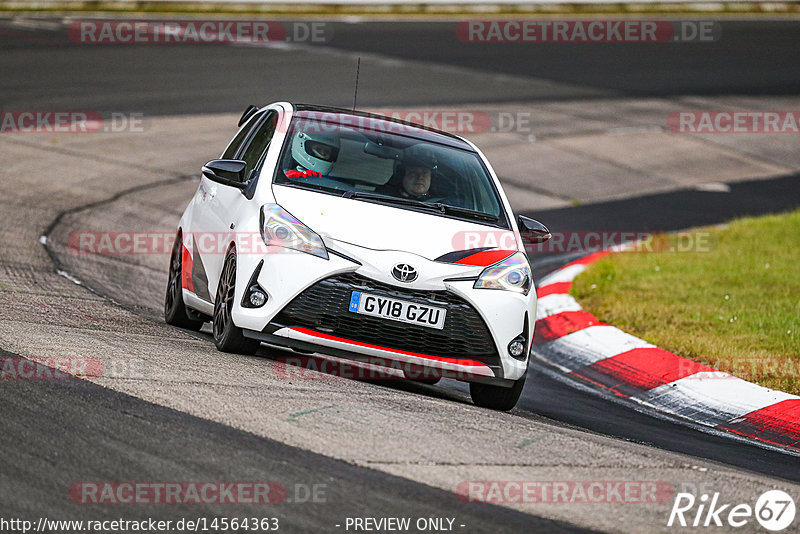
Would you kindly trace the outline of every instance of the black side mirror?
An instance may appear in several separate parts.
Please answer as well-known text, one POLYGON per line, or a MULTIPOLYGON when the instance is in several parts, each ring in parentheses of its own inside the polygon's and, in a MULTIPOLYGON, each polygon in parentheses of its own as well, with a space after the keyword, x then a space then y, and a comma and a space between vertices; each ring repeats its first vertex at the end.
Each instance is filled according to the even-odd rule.
POLYGON ((517 219, 521 236, 530 243, 543 243, 551 238, 551 234, 547 227, 538 221, 521 215, 517 219))
POLYGON ((221 184, 241 189, 245 189, 248 185, 245 181, 245 170, 247 163, 241 160, 213 160, 206 163, 202 168, 202 174, 208 179, 221 184))

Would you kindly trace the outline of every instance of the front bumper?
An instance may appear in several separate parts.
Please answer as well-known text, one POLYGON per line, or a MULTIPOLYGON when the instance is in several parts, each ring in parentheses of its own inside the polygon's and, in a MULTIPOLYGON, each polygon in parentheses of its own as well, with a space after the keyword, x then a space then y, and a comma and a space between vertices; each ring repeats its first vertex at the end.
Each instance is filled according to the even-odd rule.
POLYGON ((342 252, 353 261, 331 254, 328 261, 303 253, 279 253, 240 259, 233 319, 246 335, 272 344, 353 359, 362 356, 381 358, 447 371, 446 376, 461 377, 466 380, 485 380, 506 383, 522 376, 527 368, 527 357, 519 361, 507 353, 508 343, 523 333, 528 341, 528 349, 532 339, 536 300, 534 290, 527 296, 507 291, 472 288, 474 280, 464 280, 465 275, 474 275, 482 269, 471 267, 473 272, 465 274, 465 266, 444 264, 396 251, 375 251, 349 245, 342 252), (356 314, 347 310, 352 290, 364 291, 448 310, 444 330, 439 330, 356 314), (262 258, 266 261, 257 278, 258 284, 268 292, 268 303, 259 309, 245 308, 238 305, 255 267, 262 258), (410 284, 396 282, 390 277, 386 265, 405 261, 420 267, 420 281, 410 284))
POLYGON ((424 368, 434 371, 426 375, 469 381, 478 381, 508 385, 508 381, 496 377, 497 368, 493 369, 481 362, 473 360, 440 357, 419 353, 398 350, 383 346, 346 339, 301 327, 286 327, 271 323, 267 330, 275 330, 271 332, 256 332, 244 330, 244 336, 282 347, 294 349, 303 352, 310 352, 329 355, 352 360, 361 360, 372 365, 378 365, 407 371, 412 374, 419 374, 419 369, 424 368))

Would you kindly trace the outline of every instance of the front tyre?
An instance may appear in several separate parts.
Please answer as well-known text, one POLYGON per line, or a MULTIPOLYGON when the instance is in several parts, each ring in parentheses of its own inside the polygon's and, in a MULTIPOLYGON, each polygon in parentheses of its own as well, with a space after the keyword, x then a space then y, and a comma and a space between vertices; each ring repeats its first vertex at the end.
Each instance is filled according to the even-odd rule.
POLYGON ((165 296, 164 309, 165 322, 171 325, 195 331, 200 330, 204 323, 189 316, 182 295, 182 239, 180 231, 176 236, 171 253, 168 283, 165 296))
POLYGON ((500 411, 508 411, 515 407, 519 399, 525 383, 527 371, 522 377, 516 380, 511 388, 474 382, 470 383, 470 392, 474 404, 478 406, 500 411))
POLYGON ((234 325, 231 314, 234 303, 236 274, 236 257, 235 250, 231 249, 227 254, 218 286, 214 307, 213 324, 213 335, 215 346, 219 351, 243 354, 255 354, 260 346, 260 341, 243 337, 242 330, 234 325))

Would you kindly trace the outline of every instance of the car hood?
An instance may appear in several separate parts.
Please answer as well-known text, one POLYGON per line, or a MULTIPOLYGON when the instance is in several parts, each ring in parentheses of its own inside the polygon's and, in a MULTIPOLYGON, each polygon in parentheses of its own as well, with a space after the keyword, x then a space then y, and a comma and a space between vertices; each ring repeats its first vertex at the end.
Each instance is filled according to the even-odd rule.
POLYGON ((278 204, 322 237, 329 244, 332 239, 375 250, 395 250, 407 252, 432 260, 451 252, 479 248, 498 248, 518 250, 516 239, 511 231, 459 220, 361 200, 349 199, 288 186, 274 185, 273 190, 278 204))

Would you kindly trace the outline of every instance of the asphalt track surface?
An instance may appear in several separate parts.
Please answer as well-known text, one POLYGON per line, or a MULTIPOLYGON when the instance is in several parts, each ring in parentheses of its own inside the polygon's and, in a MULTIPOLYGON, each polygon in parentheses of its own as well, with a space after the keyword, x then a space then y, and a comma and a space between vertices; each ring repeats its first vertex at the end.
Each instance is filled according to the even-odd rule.
MULTIPOLYGON (((160 406, 83 381, 9 381, 0 388, 3 403, 15 417, 1 417, 4 468, 0 472, 0 497, 4 515, 68 514, 73 510, 61 490, 75 479, 221 479, 283 480, 288 485, 327 478, 334 503, 303 507, 302 513, 281 509, 287 524, 302 530, 330 527, 330 517, 369 513, 387 515, 456 515, 478 531, 497 532, 497 525, 506 525, 508 531, 556 530, 576 527, 494 506, 462 506, 452 494, 382 472, 362 468, 160 406), (37 451, 57 450, 61 457, 37 451)), ((483 86, 434 91, 425 81, 382 72, 379 80, 364 72, 359 96, 364 105, 413 105, 489 101, 590 98, 596 96, 704 94, 796 94, 800 89, 800 25, 788 22, 725 22, 724 36, 737 36, 696 51, 691 44, 652 46, 545 47, 507 54, 501 45, 465 45, 452 38, 450 23, 336 24, 330 47, 479 70, 515 76, 535 76, 557 84, 488 83, 483 86)), ((206 46, 76 46, 56 30, 23 31, 5 28, 0 33, 3 72, 15 72, 0 87, 2 109, 57 109, 140 110, 149 115, 238 111, 243 105, 285 98, 341 105, 350 103, 351 73, 325 70, 325 62, 284 66, 265 48, 206 46)), ((537 372, 530 379, 515 415, 548 422, 556 429, 573 427, 681 453, 800 483, 798 459, 640 414, 537 372)), ((733 184, 728 194, 682 191, 534 213, 553 228, 586 228, 671 230, 726 221, 735 216, 781 211, 800 206, 800 195, 795 177, 733 184)), ((546 258, 539 265, 537 277, 556 267, 565 258, 546 258)), ((174 508, 167 511, 142 509, 136 513, 184 515, 187 510, 174 508)), ((103 517, 117 517, 114 509, 95 509, 103 517)), ((195 516, 219 511, 190 509, 195 516)), ((398 386, 426 396, 414 386, 398 386)))
POLYGON ((610 201, 583 206, 530 212, 529 216, 537 216, 554 228, 562 230, 578 230, 590 228, 613 231, 625 231, 633 228, 645 231, 677 231, 699 226, 719 224, 736 218, 788 211, 796 208, 800 202, 800 192, 797 185, 800 175, 791 175, 769 180, 745 181, 729 185, 729 191, 723 193, 692 190, 684 190, 640 196, 634 198, 610 201))
MULTIPOLYGON (((360 516, 364 509, 387 516, 401 517, 412 513, 424 517, 456 517, 474 532, 521 532, 531 529, 553 532, 576 531, 576 526, 538 518, 497 506, 461 502, 453 494, 373 470, 361 468, 169 409, 80 380, 10 381, 0 389, 0 399, 6 413, 15 412, 13 419, 4 418, 1 442, 5 457, 0 498, 4 518, 46 514, 50 519, 71 517, 76 509, 63 490, 80 480, 165 480, 198 480, 279 481, 286 489, 286 501, 259 513, 279 519, 280 529, 298 533, 333 529, 346 516, 360 516), (305 489, 324 486, 317 503, 305 489), (57 440, 57 447, 42 446, 57 440)), ((186 505, 168 506, 154 504, 137 508, 133 514, 126 511, 125 519, 172 519, 221 516, 253 517, 252 506, 244 504, 225 506, 186 505)), ((101 520, 119 519, 119 509, 96 506, 92 517, 101 520)), ((8 352, 0 352, 3 357, 15 357, 8 352)))
MULTIPOLYGON (((465 68, 500 75, 530 79, 524 85, 488 78, 469 87, 443 86, 447 78, 413 77, 397 69, 370 70, 366 63, 362 64, 359 92, 359 106, 422 105, 537 100, 567 100, 575 98, 656 95, 779 95, 800 93, 800 35, 796 21, 721 21, 723 39, 710 43, 537 43, 532 46, 509 43, 462 43, 456 36, 456 22, 330 23, 325 29, 328 42, 302 44, 440 65, 444 68, 465 68), (552 83, 533 83, 533 77, 552 83)), ((0 31, 3 71, 15 74, 0 86, 0 103, 4 109, 76 109, 141 111, 148 115, 239 111, 247 105, 284 99, 339 106, 352 106, 355 59, 345 63, 299 58, 298 68, 288 70, 268 48, 207 45, 83 45, 69 40, 63 27, 50 30, 6 26, 0 31)))

